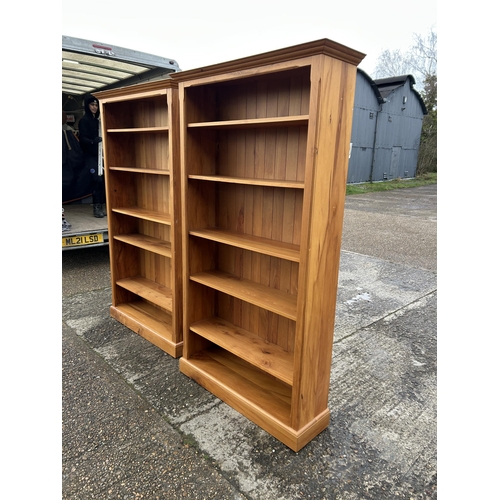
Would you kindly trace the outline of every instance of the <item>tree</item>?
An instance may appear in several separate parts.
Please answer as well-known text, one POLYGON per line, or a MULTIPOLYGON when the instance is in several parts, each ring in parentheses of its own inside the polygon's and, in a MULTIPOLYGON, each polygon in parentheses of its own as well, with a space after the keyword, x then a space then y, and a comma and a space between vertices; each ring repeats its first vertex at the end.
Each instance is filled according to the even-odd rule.
POLYGON ((427 172, 437 172, 437 74, 431 74, 426 79, 424 83, 424 88, 421 95, 428 112, 423 119, 421 136, 417 168, 417 175, 421 175, 427 172))
POLYGON ((410 50, 410 59, 413 70, 416 74, 415 77, 420 76, 422 81, 425 83, 427 78, 437 74, 437 34, 432 27, 425 38, 418 34, 413 34, 414 43, 410 50))
POLYGON ((393 50, 386 49, 378 56, 375 72, 375 79, 381 78, 412 74, 416 81, 415 89, 422 90, 427 77, 437 73, 437 34, 432 26, 426 36, 413 33, 413 45, 405 52, 399 49, 393 50))
POLYGON ((397 76, 408 74, 412 73, 413 66, 407 53, 405 53, 398 49, 390 51, 392 50, 385 49, 379 56, 377 60, 377 64, 375 70, 375 79, 397 76))

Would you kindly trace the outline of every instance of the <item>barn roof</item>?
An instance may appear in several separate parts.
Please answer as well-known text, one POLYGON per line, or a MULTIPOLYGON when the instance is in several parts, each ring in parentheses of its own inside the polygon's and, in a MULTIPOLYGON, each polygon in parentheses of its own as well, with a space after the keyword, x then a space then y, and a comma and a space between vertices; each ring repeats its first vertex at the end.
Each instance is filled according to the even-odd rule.
POLYGON ((410 74, 406 75, 403 75, 379 79, 374 80, 375 85, 378 87, 380 93, 385 100, 389 94, 394 91, 400 87, 404 86, 407 80, 409 80, 411 89, 414 93, 419 101, 424 115, 428 114, 426 107, 420 94, 417 90, 413 89, 416 82, 414 77, 410 74))
POLYGON ((381 104, 385 101, 382 95, 374 80, 365 72, 360 68, 358 66, 357 70, 358 74, 359 74, 365 78, 372 89, 379 104, 381 104))

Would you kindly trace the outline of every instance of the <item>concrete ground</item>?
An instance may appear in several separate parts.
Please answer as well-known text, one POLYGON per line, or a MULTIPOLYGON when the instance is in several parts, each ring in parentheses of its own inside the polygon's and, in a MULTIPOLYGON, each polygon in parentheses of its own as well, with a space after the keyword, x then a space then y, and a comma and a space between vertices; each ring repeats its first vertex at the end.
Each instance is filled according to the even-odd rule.
POLYGON ((297 454, 178 371, 178 362, 110 317, 109 259, 106 247, 63 252, 62 355, 63 372, 62 499, 248 499, 255 500, 332 499, 437 499, 436 377, 437 349, 437 186, 430 186, 347 197, 346 204, 329 398, 331 417, 329 426, 297 454))

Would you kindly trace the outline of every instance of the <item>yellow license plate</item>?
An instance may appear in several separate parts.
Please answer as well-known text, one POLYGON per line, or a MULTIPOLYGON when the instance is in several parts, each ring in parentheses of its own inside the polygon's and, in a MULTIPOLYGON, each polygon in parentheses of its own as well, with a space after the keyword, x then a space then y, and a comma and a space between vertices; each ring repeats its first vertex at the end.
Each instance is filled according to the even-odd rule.
POLYGON ((62 237, 62 247, 73 247, 77 246, 90 245, 99 243, 103 243, 104 239, 102 233, 97 233, 93 234, 86 234, 86 235, 62 237))

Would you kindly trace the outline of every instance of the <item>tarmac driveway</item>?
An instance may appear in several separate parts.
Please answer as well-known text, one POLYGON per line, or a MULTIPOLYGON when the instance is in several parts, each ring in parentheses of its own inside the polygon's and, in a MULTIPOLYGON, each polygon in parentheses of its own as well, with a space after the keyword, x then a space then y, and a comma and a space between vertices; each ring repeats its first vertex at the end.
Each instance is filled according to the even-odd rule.
POLYGON ((436 270, 436 186, 347 197, 340 271, 329 400, 331 417, 329 426, 297 454, 178 371, 178 362, 110 317, 109 267, 105 250, 99 249, 84 257, 76 251, 63 254, 63 499, 115 498, 292 500, 297 499, 437 499, 436 376, 437 275, 436 270))
POLYGON ((346 196, 342 244, 342 249, 414 267, 437 271, 437 184, 415 188, 378 192, 362 195, 346 196))

